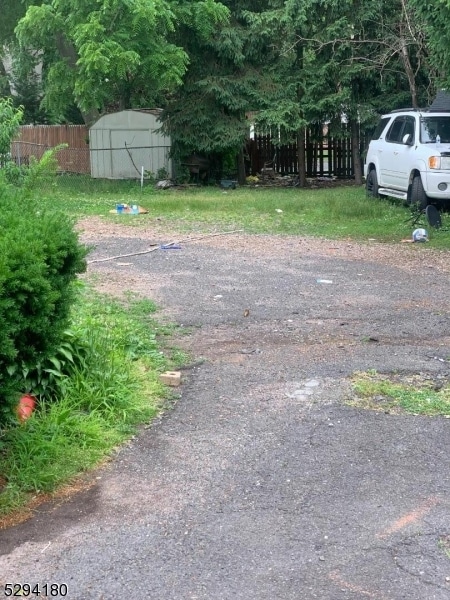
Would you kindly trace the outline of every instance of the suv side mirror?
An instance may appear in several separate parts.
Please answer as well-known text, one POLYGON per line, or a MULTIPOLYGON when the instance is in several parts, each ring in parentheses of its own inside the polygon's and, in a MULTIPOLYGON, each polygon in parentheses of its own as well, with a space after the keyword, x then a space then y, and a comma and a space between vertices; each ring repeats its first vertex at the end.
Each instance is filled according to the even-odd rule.
POLYGON ((413 139, 411 134, 405 134, 402 139, 403 144, 405 145, 412 146, 413 144, 413 139))

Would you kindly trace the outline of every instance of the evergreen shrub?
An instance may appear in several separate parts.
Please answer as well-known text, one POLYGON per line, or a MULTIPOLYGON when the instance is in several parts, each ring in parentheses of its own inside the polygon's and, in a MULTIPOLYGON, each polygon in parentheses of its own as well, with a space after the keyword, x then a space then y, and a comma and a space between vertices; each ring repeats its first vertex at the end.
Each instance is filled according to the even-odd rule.
POLYGON ((21 391, 15 388, 18 384, 11 375, 20 366, 32 367, 53 355, 63 339, 69 320, 69 312, 74 299, 74 282, 78 274, 85 271, 88 248, 80 243, 72 220, 62 213, 39 209, 39 204, 26 197, 19 204, 16 193, 11 193, 0 178, 0 395, 0 414, 4 410, 14 394, 21 391))

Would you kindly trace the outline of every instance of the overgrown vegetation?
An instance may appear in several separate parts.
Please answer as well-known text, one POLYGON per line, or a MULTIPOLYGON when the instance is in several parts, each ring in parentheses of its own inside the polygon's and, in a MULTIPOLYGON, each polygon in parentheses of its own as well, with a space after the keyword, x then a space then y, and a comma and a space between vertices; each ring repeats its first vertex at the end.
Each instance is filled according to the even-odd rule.
MULTIPOLYGON (((163 390, 157 379, 158 371, 167 363, 158 348, 156 336, 161 330, 150 317, 156 308, 149 302, 130 301, 127 306, 87 293, 76 278, 85 270, 88 248, 79 242, 73 219, 63 206, 56 206, 54 197, 38 195, 37 188, 53 189, 56 179, 55 148, 23 169, 16 168, 6 151, 1 154, 0 186, 0 316, 2 322, 0 337, 0 516, 26 503, 32 493, 50 492, 84 470, 96 464, 118 444, 128 437, 136 425, 150 419, 158 409, 163 390), (25 415, 18 410, 19 397, 26 393, 31 393, 34 413, 25 415)), ((0 141, 6 149, 8 140, 15 134, 21 113, 12 107, 10 101, 0 101, 0 112, 6 119, 0 123, 0 141)))
POLYGON ((11 141, 18 132, 21 122, 23 114, 23 110, 20 108, 16 109, 13 105, 12 98, 0 99, 0 167, 4 168, 9 161, 11 141))
POLYGON ((450 416, 450 385, 440 380, 427 379, 419 375, 406 376, 381 374, 373 371, 362 373, 356 373, 352 378, 352 398, 348 400, 349 404, 366 408, 395 414, 402 413, 417 414, 434 416, 439 415, 450 416))
MULTIPOLYGON (((0 330, 0 423, 8 416, 11 405, 17 400, 19 393, 24 391, 19 373, 33 369, 53 355, 57 347, 61 344, 64 332, 68 324, 69 315, 74 296, 74 283, 78 274, 85 270, 88 249, 79 242, 72 219, 63 212, 41 206, 32 195, 27 194, 33 187, 26 185, 22 193, 8 185, 0 170, 0 196, 2 207, 0 214, 0 316, 2 323, 0 330)), ((29 169, 30 182, 37 182, 47 170, 47 161, 37 163, 29 169)))
POLYGON ((70 343, 64 356, 72 356, 65 362, 59 364, 59 385, 54 386, 52 393, 42 397, 34 414, 21 425, 7 428, 0 437, 0 471, 6 483, 0 491, 0 516, 20 506, 33 494, 52 491, 83 471, 95 465, 135 431, 137 425, 149 421, 160 409, 164 391, 158 380, 158 372, 168 365, 168 360, 160 350, 157 336, 167 334, 170 329, 158 325, 154 319, 155 305, 149 301, 131 297, 124 303, 96 295, 93 291, 82 286, 71 315, 70 343))

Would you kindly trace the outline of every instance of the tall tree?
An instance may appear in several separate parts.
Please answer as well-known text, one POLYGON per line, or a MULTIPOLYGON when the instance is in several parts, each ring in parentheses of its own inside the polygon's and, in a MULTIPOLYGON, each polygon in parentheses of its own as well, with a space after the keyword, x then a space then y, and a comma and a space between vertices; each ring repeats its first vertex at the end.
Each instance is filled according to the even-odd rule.
POLYGON ((193 35, 207 31, 216 23, 227 19, 227 12, 224 6, 214 0, 133 0, 44 0, 41 6, 30 6, 15 30, 22 45, 43 51, 46 63, 44 104, 54 114, 63 116, 73 99, 81 111, 86 123, 90 123, 106 110, 158 105, 163 96, 181 84, 189 60, 182 47, 171 42, 169 38, 180 24, 187 26, 193 35))
POLYGON ((432 75, 437 86, 443 88, 450 89, 450 55, 449 51, 450 41, 450 4, 449 0, 441 0, 438 2, 430 2, 430 0, 404 0, 407 5, 414 10, 423 25, 425 39, 430 55, 430 62, 434 69, 432 75))
POLYGON ((39 4, 39 0, 31 1, 33 0, 2 0, 2 17, 0 20, 0 47, 6 45, 15 39, 14 31, 19 20, 25 15, 28 5, 32 3, 39 4))
MULTIPOLYGON (((259 114, 269 124, 278 126, 289 134, 298 126, 299 147, 302 147, 301 120, 308 123, 327 123, 332 127, 336 124, 335 133, 342 132, 341 121, 347 120, 352 141, 354 172, 358 183, 362 180, 359 131, 372 122, 378 109, 386 110, 407 104, 418 105, 428 82, 424 65, 426 57, 420 28, 405 0, 398 0, 388 3, 383 0, 305 0, 300 4, 294 0, 283 2, 274 0, 269 11, 259 14, 249 14, 249 21, 257 30, 265 32, 271 23, 275 23, 272 47, 278 49, 278 56, 272 51, 273 62, 271 66, 278 96, 270 108, 259 114)), ((301 176, 303 165, 299 154, 299 167, 301 176)))
POLYGON ((189 37, 186 30, 180 29, 177 34, 186 41, 185 47, 189 57, 189 67, 182 87, 170 98, 163 115, 165 129, 173 138, 176 157, 183 157, 195 151, 208 154, 216 163, 217 175, 221 171, 237 171, 241 182, 246 178, 243 166, 243 148, 247 139, 250 125, 247 116, 249 111, 259 109, 264 101, 264 89, 272 84, 262 68, 267 47, 263 37, 253 35, 246 22, 244 9, 250 6, 255 10, 260 10, 267 4, 267 0, 222 0, 231 15, 228 23, 219 23, 208 35, 189 37))
MULTIPOLYGON (((15 42, 15 28, 18 22, 25 14, 27 8, 28 0, 2 0, 2 16, 0 20, 0 90, 0 96, 8 96, 12 94, 14 86, 11 80, 11 72, 12 54, 11 47, 15 42)), ((40 1, 36 0, 36 4, 40 1)))

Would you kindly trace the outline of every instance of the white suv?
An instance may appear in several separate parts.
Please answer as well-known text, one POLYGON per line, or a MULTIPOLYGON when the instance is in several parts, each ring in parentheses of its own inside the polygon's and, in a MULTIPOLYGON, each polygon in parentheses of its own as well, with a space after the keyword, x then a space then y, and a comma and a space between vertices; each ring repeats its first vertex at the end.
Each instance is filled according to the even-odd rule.
POLYGON ((450 112, 438 111, 430 109, 426 110, 406 109, 392 112, 382 117, 370 143, 364 167, 367 194, 371 197, 388 196, 403 199, 405 203, 425 209, 428 204, 436 204, 441 205, 450 203, 450 112))

